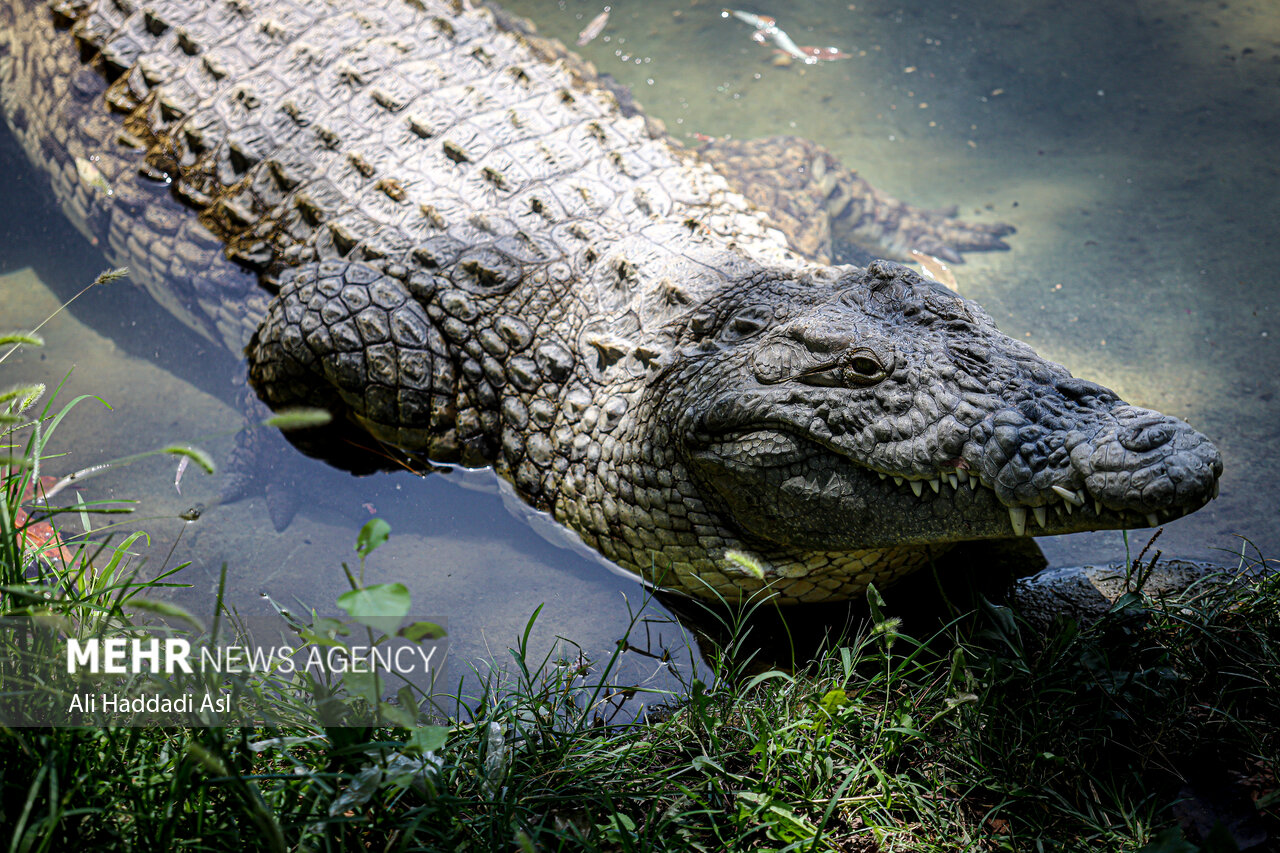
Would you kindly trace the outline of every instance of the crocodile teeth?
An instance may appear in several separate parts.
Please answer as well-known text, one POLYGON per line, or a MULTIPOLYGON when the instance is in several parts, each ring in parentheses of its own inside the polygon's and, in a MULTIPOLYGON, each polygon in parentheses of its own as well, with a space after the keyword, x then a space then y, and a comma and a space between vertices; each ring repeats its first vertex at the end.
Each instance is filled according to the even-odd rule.
POLYGON ((971 491, 975 491, 979 484, 978 478, 975 476, 968 478, 968 483, 971 491))
POLYGON ((930 486, 935 493, 940 493, 940 482, 938 478, 933 478, 928 481, 930 486))
POLYGON ((1075 492, 1058 485, 1054 485, 1050 487, 1056 493, 1069 505, 1081 505, 1083 502, 1075 492))
POLYGON ((1219 481, 1215 480, 1212 491, 1212 498, 1216 499, 1219 494, 1219 481))
POLYGON ((898 476, 893 476, 894 484, 900 486, 904 481, 902 477, 898 476))
POLYGON ((887 479, 888 475, 884 472, 877 472, 879 476, 880 479, 883 480, 887 479))
POLYGON ((916 497, 920 497, 922 493, 922 481, 918 480, 911 480, 910 482, 912 491, 913 491, 916 497))
POLYGON ((958 468, 953 476, 963 483, 969 480, 969 476, 967 470, 962 468, 958 468))
POLYGON ((1042 506, 1033 507, 1033 515, 1038 525, 1042 528, 1047 527, 1047 515, 1046 508, 1042 506))
POLYGON ((1156 513, 1148 513, 1146 517, 1150 527, 1157 527, 1159 524, 1159 519, 1156 513))
POLYGON ((1073 504, 1070 502, 1064 501, 1062 505, 1065 510, 1067 514, 1071 514, 1073 511, 1073 504))
POLYGON ((950 474, 948 477, 948 481, 953 490, 958 490, 959 486, 959 480, 956 474, 950 474))
POLYGON ((1026 509, 1019 507, 1009 507, 1008 511, 1014 535, 1021 536, 1025 534, 1026 520, 1026 509))
POLYGON ((1103 507, 1099 500, 1095 499, 1094 503, 1095 513, 1100 516, 1103 512, 1103 507))

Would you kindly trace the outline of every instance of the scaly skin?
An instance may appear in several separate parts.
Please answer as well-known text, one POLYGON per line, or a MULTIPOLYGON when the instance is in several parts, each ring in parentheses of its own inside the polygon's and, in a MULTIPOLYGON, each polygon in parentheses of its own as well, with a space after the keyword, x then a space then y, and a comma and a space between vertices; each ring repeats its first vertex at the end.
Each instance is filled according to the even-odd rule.
MULTIPOLYGON (((886 261, 861 268, 813 265, 752 205, 694 153, 674 146, 656 124, 623 108, 587 65, 492 10, 464 12, 433 0, 374 0, 359 5, 269 1, 258 12, 245 0, 60 3, 60 23, 22 0, 4 0, 0 23, 6 41, 0 83, 6 116, 74 221, 193 327, 237 350, 247 342, 251 381, 269 406, 326 405, 350 426, 425 460, 492 464, 529 502, 552 513, 610 559, 667 586, 697 595, 746 593, 768 584, 789 601, 845 597, 905 573, 953 541, 1144 524, 1194 511, 1213 495, 1222 462, 1210 443, 1180 420, 1131 407, 1000 333, 979 308, 886 261), (759 572, 726 555, 735 549, 757 561, 759 572)), ((968 227, 903 209, 916 241, 968 227)), ((967 231, 992 246, 1005 231, 988 225, 967 231)), ((891 221, 874 240, 891 243, 906 233, 891 221)))

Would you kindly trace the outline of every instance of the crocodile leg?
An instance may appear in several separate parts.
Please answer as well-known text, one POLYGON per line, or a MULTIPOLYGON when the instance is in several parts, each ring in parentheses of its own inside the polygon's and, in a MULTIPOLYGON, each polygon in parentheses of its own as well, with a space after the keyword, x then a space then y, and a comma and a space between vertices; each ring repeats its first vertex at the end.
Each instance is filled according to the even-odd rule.
MULTIPOLYGON (((336 433, 326 431, 324 441, 308 441, 306 434, 292 433, 289 439, 306 453, 336 446, 329 438, 357 425, 368 449, 368 436, 394 447, 438 461, 458 461, 467 455, 456 436, 455 370, 441 335, 418 300, 430 280, 404 282, 360 263, 330 261, 305 264, 289 272, 247 349, 250 381, 265 403, 276 411, 289 406, 312 406, 334 413, 336 433)), ((351 471, 352 459, 334 459, 335 463, 351 471)), ((349 442, 340 453, 360 454, 349 442)))
POLYGON ((962 263, 961 252, 1008 249, 1001 237, 1014 232, 1013 227, 1002 223, 972 223, 954 218, 955 210, 929 210, 908 205, 875 189, 816 142, 798 137, 775 137, 751 140, 716 140, 697 150, 700 157, 718 171, 738 190, 767 212, 773 225, 785 234, 794 249, 823 263, 831 261, 841 240, 849 243, 867 256, 911 261, 911 249, 955 263, 962 263))

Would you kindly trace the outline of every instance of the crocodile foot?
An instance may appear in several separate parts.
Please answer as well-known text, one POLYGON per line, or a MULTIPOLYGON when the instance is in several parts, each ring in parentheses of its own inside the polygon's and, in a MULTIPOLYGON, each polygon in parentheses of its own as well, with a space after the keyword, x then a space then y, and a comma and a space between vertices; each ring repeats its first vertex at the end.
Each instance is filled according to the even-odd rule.
POLYGON ((820 262, 830 262, 836 254, 834 245, 850 243, 859 259, 881 257, 910 262, 912 249, 954 263, 963 263, 961 252, 1009 249, 1001 238, 1015 232, 1012 226, 1002 223, 978 223, 955 219, 956 208, 934 210, 911 206, 875 189, 820 144, 800 137, 776 137, 741 141, 728 139, 715 140, 698 149, 700 158, 718 171, 730 184, 768 214, 772 224, 785 234, 793 249, 820 262))
POLYGON ((850 214, 833 222, 833 229, 856 245, 873 244, 893 259, 913 261, 912 250, 953 263, 963 263, 961 252, 1003 250, 1010 248, 1001 238, 1015 232, 1013 227, 1003 223, 977 223, 956 219, 956 207, 939 210, 917 208, 884 195, 856 176, 852 180, 873 199, 871 204, 856 216, 851 213, 856 206, 854 199, 848 202, 846 208, 850 214))

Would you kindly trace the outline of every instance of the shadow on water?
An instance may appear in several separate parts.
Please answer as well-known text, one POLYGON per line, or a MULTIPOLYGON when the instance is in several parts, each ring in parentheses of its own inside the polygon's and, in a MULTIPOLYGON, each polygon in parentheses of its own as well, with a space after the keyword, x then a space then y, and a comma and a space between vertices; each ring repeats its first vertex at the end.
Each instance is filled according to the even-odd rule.
MULTIPOLYGON (((971 257, 957 270, 962 291, 983 305, 1003 328, 1079 374, 1112 386, 1133 402, 1184 416, 1217 442, 1227 458, 1221 498, 1197 514, 1169 525, 1160 543, 1168 554, 1220 559, 1247 537, 1267 555, 1280 552, 1275 520, 1280 367, 1272 322, 1280 243, 1271 239, 1280 211, 1280 172, 1271 153, 1280 123, 1280 23, 1259 4, 1201 4, 1192 0, 963 4, 942 0, 912 3, 799 0, 780 9, 758 2, 750 10, 775 15, 800 44, 836 45, 853 55, 844 61, 783 68, 715 3, 660 0, 643 4, 614 4, 610 26, 581 52, 624 85, 683 142, 695 134, 747 136, 793 133, 816 138, 882 190, 923 206, 959 205, 963 216, 1017 225, 1010 253, 971 257)), ((532 636, 540 650, 571 636, 593 660, 607 659, 645 590, 578 551, 548 542, 508 509, 492 476, 387 474, 357 479, 308 461, 308 506, 288 531, 274 531, 258 498, 213 510, 189 526, 176 517, 193 503, 211 502, 217 486, 188 474, 178 495, 171 466, 149 463, 103 476, 86 487, 90 498, 139 498, 138 523, 163 544, 179 539, 192 601, 208 601, 223 561, 228 563, 235 606, 265 626, 274 623, 261 595, 322 606, 344 589, 339 562, 352 559, 354 533, 373 511, 392 523, 392 540, 370 563, 376 579, 406 581, 415 595, 415 617, 449 621, 455 677, 474 659, 503 655, 539 604, 546 603, 532 636)), ((180 440, 195 440, 223 459, 240 418, 230 403, 240 364, 172 319, 138 289, 120 285, 89 294, 49 330, 50 347, 6 364, 6 378, 53 381, 74 363, 73 392, 106 393, 116 411, 79 414, 64 430, 76 466, 180 440)), ((6 132, 0 150, 6 180, 0 221, 6 328, 35 322, 103 269, 101 254, 72 229, 6 132), (29 265, 40 277, 17 280, 29 265)), ((541 31, 571 43, 599 5, 575 0, 519 0, 508 7, 537 21, 541 31)), ((1121 559, 1126 543, 1114 532, 1040 539, 1053 566, 1121 559)), ((790 622, 825 632, 858 611, 843 605, 807 610, 790 622)), ((923 594, 904 587, 885 593, 897 615, 925 610, 923 594)), ((677 649, 705 628, 705 618, 697 629, 649 627, 677 649)), ((655 619, 688 618, 686 606, 648 604, 655 619)), ((661 666, 638 654, 636 678, 660 677, 661 666)))

